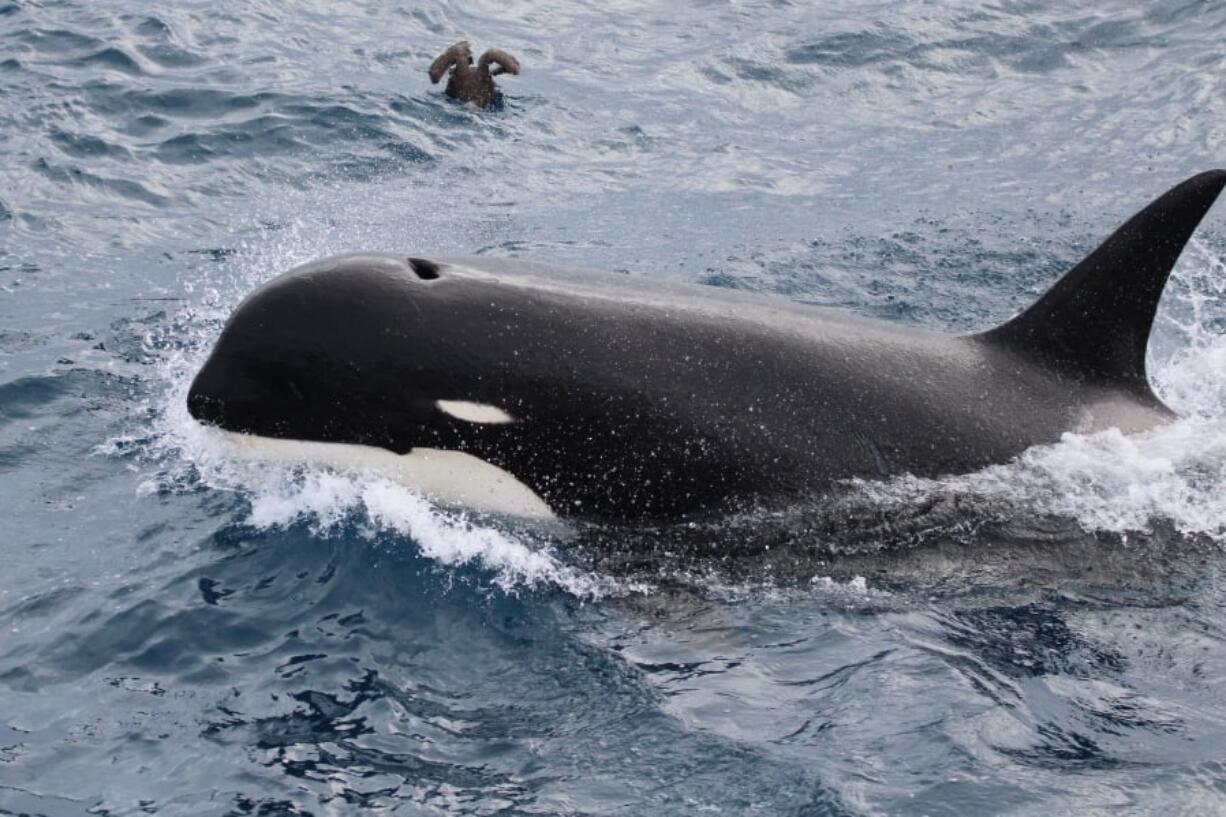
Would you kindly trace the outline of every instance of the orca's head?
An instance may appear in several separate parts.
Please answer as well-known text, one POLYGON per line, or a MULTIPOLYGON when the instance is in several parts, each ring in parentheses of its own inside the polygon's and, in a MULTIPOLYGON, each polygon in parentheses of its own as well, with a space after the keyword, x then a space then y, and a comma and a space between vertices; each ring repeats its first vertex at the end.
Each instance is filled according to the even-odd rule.
POLYGON ((464 354, 461 344, 434 341, 463 322, 463 303, 427 290, 440 279, 440 265, 423 259, 376 255, 336 257, 300 267, 264 285, 241 303, 227 323, 213 351, 190 387, 187 402, 190 414, 199 421, 231 431, 274 438, 374 445, 402 454, 415 446, 436 446, 472 429, 502 424, 511 413, 482 397, 479 366, 446 357, 449 352, 464 354))
POLYGON ((723 377, 722 357, 703 370, 690 361, 707 337, 721 338, 722 319, 674 320, 667 307, 647 307, 634 293, 617 298, 587 279, 558 278, 506 261, 487 266, 384 255, 356 255, 327 259, 292 270, 260 288, 237 307, 188 393, 188 409, 197 420, 232 432, 283 441, 347 444, 385 449, 404 465, 417 454, 450 462, 469 457, 515 478, 551 506, 598 517, 624 518, 693 510, 723 499, 749 478, 740 447, 717 444, 710 430, 719 421, 718 404, 696 399, 712 370, 723 377), (658 394, 645 394, 645 384, 655 384, 658 394))

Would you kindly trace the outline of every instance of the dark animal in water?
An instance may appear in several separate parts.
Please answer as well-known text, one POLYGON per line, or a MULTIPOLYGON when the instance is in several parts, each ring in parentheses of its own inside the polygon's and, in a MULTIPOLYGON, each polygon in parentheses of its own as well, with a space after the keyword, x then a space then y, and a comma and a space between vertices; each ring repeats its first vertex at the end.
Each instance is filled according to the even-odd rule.
POLYGON ((1056 442, 1065 431, 1141 430, 1174 417, 1151 391, 1144 370, 1149 331, 1168 275, 1193 231, 1226 184, 1226 171, 1211 171, 1181 183, 1137 214, 1016 318, 983 333, 947 335, 709 287, 683 287, 622 276, 562 270, 505 259, 356 255, 327 259, 292 270, 258 289, 237 308, 190 390, 187 407, 196 419, 225 428, 241 446, 343 467, 384 469, 444 500, 525 515, 553 514, 602 521, 665 520, 726 512, 744 503, 787 502, 819 495, 853 478, 964 473, 1008 460, 1032 445, 1056 442))
POLYGON ((504 51, 497 49, 490 49, 485 52, 474 68, 470 43, 463 40, 451 46, 431 64, 429 71, 431 82, 437 84, 450 67, 451 71, 445 93, 451 98, 480 107, 487 107, 495 100, 498 93, 493 77, 505 73, 516 75, 520 74, 520 65, 517 59, 504 51))

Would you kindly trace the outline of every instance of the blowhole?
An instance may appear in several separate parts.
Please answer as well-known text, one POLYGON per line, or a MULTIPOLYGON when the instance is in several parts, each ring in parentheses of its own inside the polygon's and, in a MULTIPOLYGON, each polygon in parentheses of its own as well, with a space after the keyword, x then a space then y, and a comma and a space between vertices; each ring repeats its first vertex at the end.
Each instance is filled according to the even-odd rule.
POLYGON ((434 280, 440 278, 439 265, 434 262, 424 259, 411 257, 407 259, 414 273, 422 280, 434 280))

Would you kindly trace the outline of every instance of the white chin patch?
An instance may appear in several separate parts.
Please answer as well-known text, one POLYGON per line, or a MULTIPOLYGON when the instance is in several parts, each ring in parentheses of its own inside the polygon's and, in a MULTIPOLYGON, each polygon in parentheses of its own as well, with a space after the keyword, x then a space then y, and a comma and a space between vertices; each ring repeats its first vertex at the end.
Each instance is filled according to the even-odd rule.
POLYGON ((224 431, 223 435, 240 457, 284 463, 301 463, 348 471, 371 472, 387 477, 427 496, 443 505, 467 507, 477 511, 533 519, 556 519, 550 507, 532 490, 506 471, 467 453, 438 449, 416 448, 403 456, 374 446, 281 439, 224 431))
POLYGON ((458 419, 473 423, 486 424, 505 424, 514 422, 514 418, 503 410, 493 405, 465 401, 443 400, 437 400, 436 407, 443 412, 458 419))

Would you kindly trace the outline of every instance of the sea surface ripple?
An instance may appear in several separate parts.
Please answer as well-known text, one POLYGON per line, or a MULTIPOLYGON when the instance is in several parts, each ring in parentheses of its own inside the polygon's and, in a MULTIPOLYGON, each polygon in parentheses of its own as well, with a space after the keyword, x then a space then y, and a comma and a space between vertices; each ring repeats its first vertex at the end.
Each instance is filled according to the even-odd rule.
POLYGON ((797 510, 796 519, 749 518, 648 543, 611 533, 597 554, 570 548, 565 537, 447 511, 377 477, 236 463, 184 411, 183 392, 230 310, 250 288, 299 262, 350 250, 500 255, 762 292, 943 330, 970 331, 1009 317, 1146 201, 1187 175, 1226 163, 1226 5, 1201 2, 832 2, 457 2, 0 0, 0 746, 0 815, 560 814, 959 815, 1213 814, 1226 812, 1226 211, 1213 211, 1176 269, 1150 349, 1152 381, 1184 419, 1146 434, 1073 436, 976 475, 863 485, 852 500, 797 510), (449 103, 424 74, 431 59, 459 38, 517 54, 525 72, 502 80, 503 106, 483 113, 449 103))

